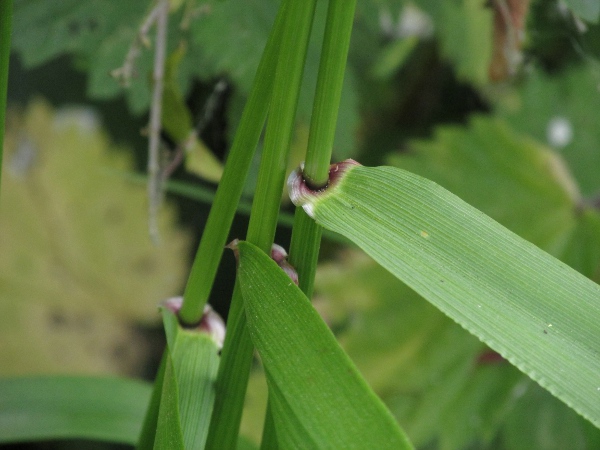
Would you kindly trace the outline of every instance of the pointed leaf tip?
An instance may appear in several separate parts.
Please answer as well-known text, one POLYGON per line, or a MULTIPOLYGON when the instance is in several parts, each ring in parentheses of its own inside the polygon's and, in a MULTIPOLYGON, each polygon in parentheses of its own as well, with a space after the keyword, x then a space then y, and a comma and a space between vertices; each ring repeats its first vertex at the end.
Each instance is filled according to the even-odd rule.
POLYGON ((240 241, 236 238, 224 247, 231 250, 232 250, 236 259, 236 264, 239 264, 239 252, 238 245, 240 241))
POLYGON ((233 240, 228 244, 225 247, 234 251, 234 252, 237 251, 239 242, 239 238, 238 240, 237 238, 233 240))
MULTIPOLYGON (((281 246, 277 244, 273 243, 271 249, 270 254, 270 258, 275 261, 280 268, 291 278, 293 282, 297 285, 299 284, 298 275, 295 269, 287 260, 288 254, 286 250, 281 246)), ((240 241, 236 239, 226 246, 234 251, 236 258, 236 260, 239 264, 239 247, 240 241)))
POLYGON ((349 170, 356 166, 360 166, 360 163, 352 159, 348 159, 339 163, 331 164, 329 171, 329 180, 325 187, 316 190, 309 187, 303 175, 304 163, 290 174, 287 181, 288 192, 291 200, 296 206, 301 206, 310 217, 314 219, 314 202, 319 198, 334 189, 349 170))

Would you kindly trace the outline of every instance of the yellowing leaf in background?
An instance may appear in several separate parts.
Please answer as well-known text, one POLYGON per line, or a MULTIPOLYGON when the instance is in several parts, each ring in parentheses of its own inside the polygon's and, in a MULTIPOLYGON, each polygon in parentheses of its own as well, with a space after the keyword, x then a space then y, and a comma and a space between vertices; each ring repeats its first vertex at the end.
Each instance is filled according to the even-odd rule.
POLYGON ((0 374, 64 372, 91 373, 135 373, 149 348, 133 325, 137 323, 147 324, 160 320, 156 306, 163 299, 178 293, 182 286, 188 237, 185 233, 173 227, 173 211, 165 207, 160 218, 162 243, 158 248, 152 245, 147 234, 146 200, 144 187, 130 184, 111 174, 111 169, 130 170, 132 165, 124 152, 111 148, 106 135, 99 130, 97 118, 91 110, 76 108, 54 111, 41 100, 30 104, 22 118, 14 115, 7 128, 5 163, 0 202, 0 374))

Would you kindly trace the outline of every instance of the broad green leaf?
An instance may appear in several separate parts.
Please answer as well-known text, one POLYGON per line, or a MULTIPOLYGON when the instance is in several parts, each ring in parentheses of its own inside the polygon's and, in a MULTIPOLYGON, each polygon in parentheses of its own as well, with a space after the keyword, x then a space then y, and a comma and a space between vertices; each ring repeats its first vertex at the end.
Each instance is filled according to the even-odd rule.
MULTIPOLYGON (((514 131, 510 125, 501 120, 476 116, 472 118, 467 126, 444 126, 437 129, 432 139, 409 143, 408 151, 394 155, 388 160, 393 164, 435 181, 521 236, 550 252, 575 269, 596 281, 600 280, 600 230, 597 225, 598 213, 590 208, 579 208, 581 200, 576 184, 560 155, 533 140, 514 131)), ((505 410, 507 419, 500 417, 488 432, 509 433, 515 422, 510 418, 523 415, 522 409, 534 405, 539 414, 531 415, 526 427, 519 429, 524 441, 537 442, 537 448, 547 448, 534 437, 540 434, 550 436, 547 431, 542 432, 547 423, 546 419, 550 414, 558 422, 570 423, 571 432, 578 434, 585 426, 585 421, 571 418, 574 413, 547 393, 539 394, 537 386, 516 380, 516 384, 528 387, 518 389, 522 396, 516 405, 517 397, 500 382, 489 385, 490 391, 496 390, 497 399, 506 398, 509 403, 505 410)), ((453 427, 449 427, 442 413, 439 425, 429 422, 439 434, 442 443, 453 427)), ((466 417, 464 423, 472 423, 475 434, 482 431, 483 423, 466 417)), ((408 433, 417 442, 411 431, 410 419, 404 421, 408 433)), ((367 330, 364 336, 358 335, 355 340, 369 341, 367 330)), ((577 448, 593 448, 588 441, 577 448)), ((354 353, 348 348, 351 357, 359 362, 354 353)), ((397 292, 399 288, 388 286, 388 290, 397 292)), ((470 379, 453 378, 458 382, 470 379)), ((496 367, 496 371, 503 372, 504 368, 496 367)), ((358 287, 348 286, 348 292, 358 287)), ((556 433, 561 434, 556 427, 551 427, 556 433)), ((450 391, 451 386, 439 387, 450 391)), ((491 417, 489 413, 477 417, 491 417)), ((470 413, 478 414, 475 407, 470 413)), ((354 280, 358 275, 348 275, 354 280)), ((422 365, 418 359, 414 364, 422 365)), ((525 117, 521 120, 534 120, 525 117)), ((383 389, 390 392, 391 387, 383 389)), ((518 124, 522 130, 524 124, 518 124)))
MULTIPOLYGON (((528 418, 519 428, 522 440, 531 443, 529 449, 547 450, 538 437, 560 435, 563 430, 554 426, 551 434, 548 425, 548 417, 568 425, 571 434, 584 436, 568 448, 582 450, 596 447, 592 444, 600 437, 600 431, 513 366, 488 349, 479 341, 359 250, 345 250, 336 258, 318 267, 313 303, 365 378, 394 414, 418 449, 436 442, 440 449, 488 448, 513 450, 510 445, 503 444, 508 433, 514 435, 518 419, 529 413, 528 418), (586 433, 589 427, 596 433, 586 433)), ((255 391, 251 399, 254 404, 258 403, 255 391)), ((256 382, 251 386, 257 390, 256 382)))
POLYGON ((199 329, 189 329, 181 327, 175 315, 170 309, 163 307, 162 312, 166 335, 169 355, 165 372, 155 447, 162 448, 179 448, 181 441, 181 448, 190 449, 203 449, 205 444, 215 396, 214 385, 216 378, 219 361, 217 344, 207 332, 199 329))
POLYGON ((272 410, 281 448, 410 448, 410 444, 389 412, 367 385, 305 296, 284 272, 265 254, 251 244, 241 241, 238 245, 239 257, 238 275, 243 294, 249 329, 253 342, 259 353, 266 372, 272 410))
POLYGON ((600 358, 598 354, 600 330, 600 286, 506 229, 435 183, 400 169, 388 167, 371 168, 353 165, 326 191, 316 195, 304 191, 294 199, 321 225, 350 239, 401 280, 499 353, 540 384, 596 425, 600 426, 600 358))
POLYGON ((149 383, 131 379, 65 376, 43 376, 41 377, 0 378, 0 443, 7 443, 40 440, 65 439, 90 439, 135 444, 138 438, 146 408, 150 399, 151 387, 149 383))
POLYGON ((153 245, 147 235, 146 193, 143 186, 131 184, 110 174, 107 169, 132 170, 125 149, 114 148, 101 131, 95 114, 90 109, 66 109, 54 111, 45 103, 38 100, 29 106, 23 116, 13 114, 7 128, 5 162, 0 203, 0 372, 6 375, 30 373, 136 373, 152 348, 134 323, 151 323, 157 319, 156 305, 181 287, 188 237, 182 231, 172 227, 175 212, 168 206, 159 217, 164 241, 158 247, 153 245))
POLYGON ((600 0, 564 0, 565 4, 569 7, 576 16, 586 21, 593 23, 597 23, 600 15, 600 0))

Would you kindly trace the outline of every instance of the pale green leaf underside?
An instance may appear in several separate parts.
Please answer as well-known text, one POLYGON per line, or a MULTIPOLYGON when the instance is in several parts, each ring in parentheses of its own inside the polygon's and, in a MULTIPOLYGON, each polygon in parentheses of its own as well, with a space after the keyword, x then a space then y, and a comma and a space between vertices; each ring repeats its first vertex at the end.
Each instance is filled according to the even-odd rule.
POLYGON ((600 426, 600 287, 588 279, 508 230, 435 183, 399 169, 387 167, 370 168, 359 166, 351 169, 337 186, 313 201, 313 216, 319 224, 352 240, 378 262, 424 297, 523 371, 596 425, 600 426))
POLYGON ((396 449, 411 448, 410 444, 387 409, 362 378, 353 364, 340 347, 332 333, 301 291, 281 269, 265 254, 252 244, 239 242, 240 260, 238 274, 252 340, 258 351, 266 371, 272 410, 280 448, 359 449, 396 449))
POLYGON ((151 392, 151 384, 130 379, 65 376, 44 376, 0 379, 0 442, 5 443, 40 440, 81 438, 135 444, 139 435, 145 411, 149 401, 151 392))

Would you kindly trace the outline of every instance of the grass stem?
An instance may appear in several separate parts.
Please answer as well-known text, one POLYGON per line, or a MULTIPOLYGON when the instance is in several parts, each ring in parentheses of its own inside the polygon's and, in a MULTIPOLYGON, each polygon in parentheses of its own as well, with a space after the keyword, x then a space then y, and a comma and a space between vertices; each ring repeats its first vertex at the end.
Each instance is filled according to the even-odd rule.
POLYGON ((179 319, 190 325, 197 323, 202 316, 203 310, 210 294, 235 213, 242 194, 246 178, 266 119, 271 97, 272 85, 283 27, 283 12, 279 11, 258 68, 250 95, 243 112, 239 127, 236 133, 205 227, 192 267, 184 293, 184 300, 179 319))
MULTIPOLYGON (((327 184, 341 94, 353 22, 356 0, 330 0, 320 63, 304 171, 304 176, 310 187, 321 188, 327 184)), ((298 273, 300 288, 311 299, 322 231, 321 229, 302 209, 297 207, 292 235, 289 260, 298 273)))
MULTIPOLYGON (((255 195, 250 218, 247 239, 268 254, 274 239, 290 144, 294 129, 294 121, 310 33, 312 25, 316 0, 298 2, 287 0, 280 5, 284 15, 284 25, 275 74, 269 117, 255 195)), ((237 285, 232 300, 228 328, 221 359, 217 381, 217 394, 206 448, 222 450, 234 449, 237 443, 237 437, 252 358, 252 348, 243 311, 243 299, 237 285)))

